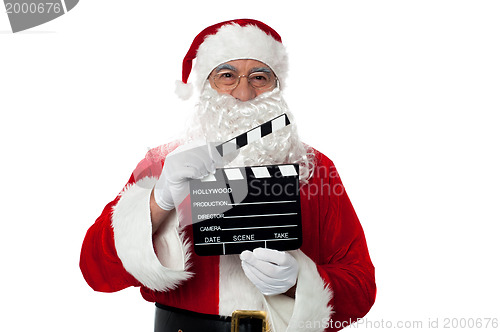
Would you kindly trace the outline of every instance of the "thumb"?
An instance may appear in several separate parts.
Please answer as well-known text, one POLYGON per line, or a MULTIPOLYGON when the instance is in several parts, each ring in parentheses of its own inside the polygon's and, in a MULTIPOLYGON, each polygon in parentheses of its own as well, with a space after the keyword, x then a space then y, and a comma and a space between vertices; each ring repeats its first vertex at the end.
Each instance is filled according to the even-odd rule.
POLYGON ((240 259, 243 261, 247 261, 251 259, 253 255, 252 251, 246 250, 244 251, 240 254, 240 259))

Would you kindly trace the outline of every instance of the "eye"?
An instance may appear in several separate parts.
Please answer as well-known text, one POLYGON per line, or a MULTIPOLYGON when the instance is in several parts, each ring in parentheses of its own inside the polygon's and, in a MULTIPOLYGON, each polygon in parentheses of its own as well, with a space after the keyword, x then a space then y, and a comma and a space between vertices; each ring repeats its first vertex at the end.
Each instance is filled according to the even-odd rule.
POLYGON ((216 78, 221 81, 231 81, 236 79, 236 75, 232 72, 228 71, 224 71, 226 72, 221 72, 216 75, 216 78))
POLYGON ((268 85, 272 84, 272 80, 270 75, 268 73, 262 72, 255 72, 257 73, 252 73, 249 78, 252 85, 257 88, 267 87, 268 85))

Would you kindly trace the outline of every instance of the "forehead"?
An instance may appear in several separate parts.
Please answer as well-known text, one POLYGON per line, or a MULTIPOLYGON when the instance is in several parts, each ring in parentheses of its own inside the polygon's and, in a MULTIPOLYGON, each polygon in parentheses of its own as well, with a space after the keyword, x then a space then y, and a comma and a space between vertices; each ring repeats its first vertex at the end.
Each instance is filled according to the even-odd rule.
POLYGON ((232 60, 221 64, 214 68, 216 72, 224 69, 228 69, 243 73, 251 71, 257 69, 267 69, 272 72, 271 68, 264 63, 260 61, 251 59, 241 59, 237 60, 232 60))

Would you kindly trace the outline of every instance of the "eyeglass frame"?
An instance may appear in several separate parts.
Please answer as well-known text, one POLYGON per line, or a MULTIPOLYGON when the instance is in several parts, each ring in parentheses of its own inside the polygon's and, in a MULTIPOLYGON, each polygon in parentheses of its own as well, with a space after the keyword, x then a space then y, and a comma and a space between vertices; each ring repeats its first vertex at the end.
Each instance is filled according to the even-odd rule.
MULTIPOLYGON (((274 78, 274 84, 266 88, 259 88, 252 85, 249 79, 249 76, 255 73, 264 72, 262 71, 256 71, 249 74, 244 75, 240 75, 237 77, 237 81, 235 85, 233 87, 229 88, 223 88, 218 86, 215 82, 215 74, 219 73, 215 71, 218 69, 214 68, 207 78, 209 81, 211 77, 212 79, 214 84, 217 88, 222 90, 226 92, 231 92, 236 89, 239 85, 240 83, 241 77, 245 77, 246 78, 249 85, 253 88, 260 91, 264 91, 269 90, 269 91, 275 88, 279 85, 279 80, 278 78, 273 71, 269 68, 270 72, 272 78, 274 78)), ((238 71, 233 69, 227 68, 222 68, 218 71, 220 71, 224 69, 230 70, 234 72, 238 71)))

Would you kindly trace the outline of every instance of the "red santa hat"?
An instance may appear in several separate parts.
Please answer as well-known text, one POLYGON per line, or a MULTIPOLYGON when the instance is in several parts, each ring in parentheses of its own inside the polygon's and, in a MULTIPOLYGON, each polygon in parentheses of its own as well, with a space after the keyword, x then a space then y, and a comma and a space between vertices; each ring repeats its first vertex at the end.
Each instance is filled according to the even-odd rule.
POLYGON ((237 19, 219 23, 208 27, 198 34, 195 38, 183 61, 182 72, 182 81, 177 81, 176 92, 181 99, 188 99, 192 93, 192 85, 187 82, 192 69, 193 61, 196 57, 195 65, 193 70, 196 75, 196 86, 201 91, 211 71, 219 65, 232 60, 245 59, 251 59, 261 61, 271 68, 280 81, 280 85, 283 86, 288 68, 288 57, 280 36, 275 30, 262 22, 250 19, 237 19))

